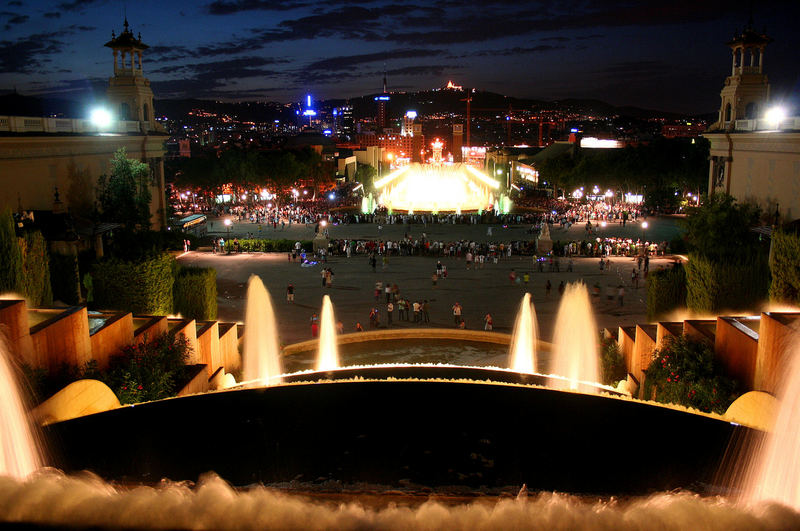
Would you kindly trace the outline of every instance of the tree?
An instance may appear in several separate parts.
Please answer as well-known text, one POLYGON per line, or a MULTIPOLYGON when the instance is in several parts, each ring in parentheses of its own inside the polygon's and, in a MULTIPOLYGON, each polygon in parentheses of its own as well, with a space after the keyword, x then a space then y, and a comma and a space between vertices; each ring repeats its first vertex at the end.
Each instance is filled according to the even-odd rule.
POLYGON ((724 261, 737 260, 752 253, 758 247, 758 236, 749 229, 759 224, 760 212, 758 207, 749 203, 737 204, 735 198, 726 194, 715 194, 708 197, 701 207, 690 208, 684 222, 686 229, 686 237, 691 251, 715 261, 724 261))
POLYGON ((22 254, 15 231, 13 217, 10 210, 5 209, 0 216, 0 258, 0 293, 12 292, 19 293, 23 290, 23 273, 22 254))
POLYGON ((111 160, 112 171, 110 176, 102 175, 98 180, 100 203, 103 219, 124 224, 127 228, 132 229, 137 227, 150 228, 150 204, 151 200, 150 181, 150 169, 148 165, 136 160, 127 158, 125 148, 120 148, 111 160))
POLYGON ((355 176, 354 176, 356 181, 362 183, 371 183, 373 179, 377 176, 377 170, 373 166, 366 164, 359 164, 356 169, 355 176))

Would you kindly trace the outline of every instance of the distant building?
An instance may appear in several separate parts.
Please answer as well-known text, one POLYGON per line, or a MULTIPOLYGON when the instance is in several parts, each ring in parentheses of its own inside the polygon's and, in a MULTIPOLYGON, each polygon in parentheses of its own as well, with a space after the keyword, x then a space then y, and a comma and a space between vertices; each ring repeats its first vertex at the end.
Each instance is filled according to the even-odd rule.
POLYGON ((709 192, 726 192, 741 201, 755 202, 767 214, 777 213, 780 223, 800 219, 800 117, 786 117, 779 107, 770 109, 770 89, 763 68, 765 47, 772 39, 754 31, 751 24, 743 33, 727 43, 732 51, 732 69, 721 92, 721 103, 718 120, 703 136, 710 140, 709 192))
POLYGON ((674 124, 665 124, 662 126, 661 133, 664 138, 694 138, 702 136, 706 129, 706 124, 696 122, 692 123, 674 124))
POLYGON ((334 131, 338 137, 346 137, 350 139, 354 138, 355 130, 355 124, 353 114, 353 107, 348 104, 337 108, 333 110, 334 120, 334 131))
POLYGON ((112 49, 114 57, 114 70, 106 93, 111 112, 96 115, 104 120, 50 118, 19 116, 0 116, 0 207, 15 210, 53 210, 53 194, 57 188, 64 208, 75 213, 80 207, 91 209, 95 202, 95 186, 100 175, 110 173, 110 161, 117 150, 124 147, 128 157, 147 163, 151 172, 151 226, 156 229, 166 228, 166 211, 163 160, 167 135, 154 117, 153 96, 149 80, 143 76, 142 56, 147 47, 138 36, 134 37, 126 19, 123 32, 117 37, 112 31, 112 39, 104 45, 112 49))

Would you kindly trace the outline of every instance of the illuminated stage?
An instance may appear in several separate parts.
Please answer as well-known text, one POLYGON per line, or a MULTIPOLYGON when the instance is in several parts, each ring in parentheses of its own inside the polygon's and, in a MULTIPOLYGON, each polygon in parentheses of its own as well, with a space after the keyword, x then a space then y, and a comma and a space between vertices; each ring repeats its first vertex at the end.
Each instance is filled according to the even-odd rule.
POLYGON ((390 211, 416 213, 422 212, 443 213, 481 212, 492 209, 500 213, 507 212, 510 204, 506 196, 502 195, 501 183, 493 179, 471 166, 463 164, 422 164, 414 163, 396 170, 375 182, 377 197, 377 205, 387 207, 390 211))

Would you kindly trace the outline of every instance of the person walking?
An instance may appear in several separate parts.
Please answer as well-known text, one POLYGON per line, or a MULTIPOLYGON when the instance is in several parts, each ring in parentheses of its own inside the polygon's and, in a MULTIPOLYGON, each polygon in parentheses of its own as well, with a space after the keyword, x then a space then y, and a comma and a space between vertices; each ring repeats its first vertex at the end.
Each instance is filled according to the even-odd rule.
POLYGON ((551 281, 548 279, 546 282, 545 288, 546 294, 546 298, 549 298, 552 286, 551 281))
POLYGON ((490 313, 487 313, 484 318, 485 325, 484 328, 485 331, 492 331, 493 329, 493 321, 492 317, 490 313))
POLYGON ((421 310, 423 315, 423 319, 424 323, 428 324, 430 323, 429 306, 428 299, 424 300, 421 306, 421 310))
POLYGON ((453 310, 454 322, 456 326, 460 323, 462 314, 462 306, 457 302, 453 305, 452 310, 453 310))
POLYGON ((517 277, 516 278, 516 273, 514 269, 513 268, 509 274, 509 279, 512 286, 515 282, 517 277))
POLYGON ((387 303, 387 327, 389 327, 392 325, 393 317, 394 305, 391 301, 387 303))
POLYGON ((414 301, 412 306, 413 308, 413 322, 416 323, 420 322, 420 314, 421 306, 419 302, 418 301, 414 301))
POLYGON ((530 276, 528 272, 526 271, 523 275, 523 281, 526 287, 528 285, 530 278, 530 276))
POLYGON ((290 282, 287 287, 286 292, 287 302, 289 303, 293 303, 294 301, 294 291, 295 289, 292 283, 290 282))
POLYGON ((624 303, 624 298, 625 292, 624 288, 622 284, 619 284, 618 288, 617 289, 617 296, 620 308, 621 307, 623 307, 624 303))
POLYGON ((319 329, 318 317, 316 313, 313 313, 310 319, 311 331, 312 338, 314 338, 318 337, 319 329))
POLYGON ((559 285, 558 288, 558 292, 560 297, 563 296, 565 289, 565 284, 563 280, 562 280, 559 285))

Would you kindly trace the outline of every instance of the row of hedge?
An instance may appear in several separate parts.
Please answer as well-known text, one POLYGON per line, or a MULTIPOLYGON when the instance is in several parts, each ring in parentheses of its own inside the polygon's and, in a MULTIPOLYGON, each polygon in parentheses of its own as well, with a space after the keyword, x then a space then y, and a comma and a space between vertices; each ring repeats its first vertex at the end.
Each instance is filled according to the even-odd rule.
MULTIPOLYGON (((291 252, 295 247, 296 240, 292 240, 282 239, 278 240, 262 239, 239 239, 239 252, 291 252)), ((311 252, 313 248, 312 240, 301 241, 301 248, 311 252)), ((235 251, 234 247, 235 243, 233 239, 225 240, 225 250, 231 252, 235 251)))
POLYGON ((117 258, 113 258, 95 263, 88 282, 83 282, 92 288, 91 298, 97 308, 127 311, 137 314, 160 315, 179 313, 184 317, 200 320, 217 319, 217 305, 216 270, 212 268, 196 268, 180 267, 171 255, 164 253, 134 262, 123 261, 117 258))
POLYGON ((686 307, 687 290, 686 271, 680 264, 671 268, 661 269, 649 272, 647 280, 647 319, 651 322, 658 320, 674 310, 686 307))
POLYGON ((0 293, 10 292, 22 295, 26 298, 30 306, 34 307, 51 306, 53 298, 53 292, 50 284, 49 255, 46 241, 39 231, 26 231, 21 237, 17 236, 13 216, 9 210, 5 210, 0 217, 0 293))
POLYGON ((214 320, 217 316, 217 301, 216 268, 198 268, 180 267, 176 276, 173 289, 174 312, 180 314, 185 317, 200 320, 214 320))
POLYGON ((702 313, 717 313, 724 311, 750 310, 756 307, 767 298, 770 279, 769 265, 766 255, 756 252, 737 261, 716 261, 700 255, 691 255, 686 267, 687 290, 686 303, 691 310, 702 313))
POLYGON ((772 282, 770 286, 770 299, 777 302, 800 305, 800 236, 796 233, 788 233, 781 231, 775 231, 772 235, 772 249, 770 259, 770 268, 772 275, 772 282))

